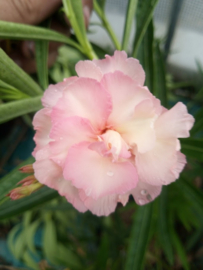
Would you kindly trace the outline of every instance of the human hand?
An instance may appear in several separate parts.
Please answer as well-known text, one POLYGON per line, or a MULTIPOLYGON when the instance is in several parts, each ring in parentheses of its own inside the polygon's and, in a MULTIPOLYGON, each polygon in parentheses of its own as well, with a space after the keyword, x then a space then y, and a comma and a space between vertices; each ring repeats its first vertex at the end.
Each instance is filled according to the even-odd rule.
MULTIPOLYGON (((59 8, 62 3, 62 0, 0 0, 0 20, 19 23, 30 24, 39 24, 55 12, 59 8)), ((32 73, 36 71, 35 54, 34 41, 19 41, 21 42, 11 41, 8 45, 8 40, 0 40, 0 45, 12 59, 28 73, 32 73)), ((62 44, 55 42, 50 42, 49 46, 49 50, 48 65, 51 66, 55 62, 57 55, 57 49, 62 44)), ((86 27, 88 26, 91 12, 93 5, 93 0, 82 0, 85 23, 86 27)), ((66 35, 69 35, 69 26, 63 26, 59 21, 55 20, 51 24, 51 28, 56 31, 58 31, 66 35)))

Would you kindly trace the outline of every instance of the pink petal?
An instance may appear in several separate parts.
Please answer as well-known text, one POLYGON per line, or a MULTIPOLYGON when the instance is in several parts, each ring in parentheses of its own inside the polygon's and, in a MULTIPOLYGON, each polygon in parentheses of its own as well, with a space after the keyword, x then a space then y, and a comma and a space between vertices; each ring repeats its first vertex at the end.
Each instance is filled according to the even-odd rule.
POLYGON ((55 123, 52 128, 50 134, 51 139, 54 141, 50 142, 50 147, 52 154, 51 156, 54 161, 59 165, 63 167, 64 163, 65 160, 69 149, 72 145, 77 144, 83 141, 87 141, 91 142, 96 141, 97 137, 93 130, 89 121, 89 120, 75 116, 74 117, 70 117, 62 120, 55 123))
POLYGON ((62 98, 60 98, 52 112, 52 118, 55 122, 65 118, 73 116, 77 116, 89 119, 94 128, 100 130, 104 128, 107 119, 112 109, 111 97, 97 81, 92 79, 84 78, 79 78, 75 83, 70 84, 66 91, 64 91, 62 98))
POLYGON ((90 143, 84 142, 70 148, 64 168, 64 178, 72 182, 73 185, 78 188, 84 190, 87 196, 91 196, 93 199, 97 199, 107 195, 114 194, 123 194, 132 189, 136 186, 138 180, 137 176, 136 169, 130 162, 113 162, 110 158, 101 156, 100 154, 93 150, 89 149, 90 143))
POLYGON ((92 61, 86 60, 84 61, 80 61, 76 64, 75 69, 79 77, 83 77, 90 78, 100 81, 103 75, 99 67, 95 65, 96 64, 92 61))
POLYGON ((42 148, 49 143, 50 139, 49 137, 49 133, 51 128, 51 120, 49 115, 50 113, 50 109, 46 108, 42 109, 36 113, 33 119, 33 124, 34 128, 36 131, 34 138, 33 138, 36 144, 36 146, 32 154, 35 156, 36 152, 40 149, 42 148))
POLYGON ((145 80, 145 74, 143 69, 138 60, 133 58, 127 58, 127 55, 125 51, 115 51, 114 55, 113 56, 105 55, 106 59, 98 60, 93 60, 93 63, 98 66, 101 70, 103 74, 105 74, 111 72, 120 71, 129 77, 137 83, 135 84, 143 85, 145 80))
POLYGON ((65 196, 66 198, 77 210, 81 212, 85 212, 87 209, 84 205, 79 197, 78 190, 74 187, 71 184, 71 183, 65 180, 64 179, 62 175, 62 171, 60 167, 51 160, 49 159, 42 159, 44 160, 39 160, 34 163, 33 165, 36 179, 41 183, 49 187, 58 191, 61 196, 65 196))
POLYGON ((174 107, 169 110, 165 111, 157 120, 155 125, 157 137, 161 138, 176 137, 181 138, 185 138, 190 136, 189 131, 192 127, 194 123, 194 119, 192 115, 188 114, 186 106, 182 103, 178 102, 174 107))
POLYGON ((171 169, 171 170, 174 175, 176 179, 178 179, 180 174, 184 168, 187 162, 186 159, 185 155, 178 151, 177 150, 176 154, 174 166, 171 169))
POLYGON ((116 128, 126 142, 126 143, 132 147, 136 145, 137 151, 141 153, 144 153, 150 150, 154 147, 156 139, 154 128, 154 122, 157 116, 156 113, 156 108, 153 107, 153 103, 150 99, 146 99, 139 103, 135 108, 134 114, 131 119, 122 124, 116 128))
POLYGON ((142 154, 137 152, 136 157, 136 167, 138 171, 139 179, 143 182, 153 185, 158 186, 163 185, 167 185, 176 180, 176 178, 172 171, 176 163, 176 151, 177 143, 176 139, 168 139, 166 140, 161 140, 157 141, 155 147, 150 151, 142 154))
POLYGON ((85 192, 82 189, 79 194, 81 199, 86 207, 94 214, 98 216, 107 216, 111 213, 115 211, 117 204, 117 199, 118 195, 108 195, 95 200, 93 198, 86 196, 85 192))
POLYGON ((113 130, 108 130, 107 132, 100 136, 100 138, 102 138, 106 145, 106 146, 112 154, 114 158, 115 162, 119 157, 126 158, 127 158, 131 157, 131 153, 128 151, 129 149, 128 145, 126 143, 122 138, 119 133, 113 130))
POLYGON ((132 190, 131 193, 134 198, 134 199, 138 205, 143 205, 148 203, 152 201, 161 193, 162 187, 163 186, 155 186, 139 181, 135 189, 132 190))
POLYGON ((125 75, 122 72, 118 71, 117 72, 104 75, 103 79, 102 79, 101 83, 104 87, 110 94, 112 98, 113 110, 109 117, 108 122, 108 126, 115 126, 120 125, 125 122, 133 116, 135 107, 142 101, 146 99, 151 99, 152 95, 146 87, 141 87, 136 84, 131 78, 125 75))
POLYGON ((79 78, 75 77, 71 77, 69 78, 63 80, 65 81, 56 84, 54 85, 50 85, 44 93, 43 97, 42 98, 42 103, 44 107, 47 107, 52 108, 57 102, 62 95, 64 89, 73 82, 79 78))

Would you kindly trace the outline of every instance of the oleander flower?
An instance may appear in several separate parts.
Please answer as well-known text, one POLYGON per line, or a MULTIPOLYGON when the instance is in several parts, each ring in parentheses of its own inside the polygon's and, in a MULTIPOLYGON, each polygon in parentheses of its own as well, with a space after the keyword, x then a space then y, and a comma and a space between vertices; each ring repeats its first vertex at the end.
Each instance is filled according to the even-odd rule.
POLYGON ((160 193, 163 185, 167 185, 176 180, 186 164, 186 158, 180 151, 180 144, 178 138, 184 138, 189 136, 189 131, 193 125, 194 119, 187 111, 186 106, 180 102, 169 110, 160 105, 160 101, 151 94, 147 87, 143 86, 145 78, 145 74, 138 60, 128 57, 124 51, 116 51, 113 56, 106 56, 104 60, 82 61, 78 62, 76 66, 77 76, 66 79, 62 82, 55 85, 50 85, 43 95, 42 102, 44 108, 37 112, 34 118, 33 123, 36 133, 34 138, 36 145, 33 154, 36 160, 33 165, 35 178, 41 183, 58 191, 63 196, 77 209, 81 212, 88 210, 97 215, 108 215, 115 210, 118 202, 125 205, 128 201, 131 194, 138 205, 143 205, 155 199, 160 193))

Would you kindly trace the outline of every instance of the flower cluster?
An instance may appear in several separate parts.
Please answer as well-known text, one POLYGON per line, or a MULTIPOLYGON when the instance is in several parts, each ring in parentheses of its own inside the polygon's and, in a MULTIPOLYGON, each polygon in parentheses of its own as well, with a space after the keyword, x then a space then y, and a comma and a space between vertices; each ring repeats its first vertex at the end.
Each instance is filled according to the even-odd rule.
POLYGON ((128 58, 125 52, 116 51, 112 57, 107 55, 105 59, 89 61, 80 61, 76 66, 77 76, 69 78, 58 84, 49 86, 42 99, 43 109, 36 113, 33 122, 36 133, 34 138, 36 145, 33 154, 36 160, 33 165, 35 178, 41 183, 55 189, 63 196, 77 209, 82 212, 88 210, 97 215, 108 215, 115 210, 117 203, 126 204, 131 194, 138 205, 143 205, 155 199, 160 193, 163 185, 167 185, 176 180, 186 164, 186 158, 180 151, 180 144, 178 138, 184 138, 189 136, 189 131, 193 125, 194 119, 187 111, 186 106, 180 102, 169 110, 160 105, 160 101, 151 94, 147 87, 143 86, 145 78, 145 74, 137 59, 128 58))

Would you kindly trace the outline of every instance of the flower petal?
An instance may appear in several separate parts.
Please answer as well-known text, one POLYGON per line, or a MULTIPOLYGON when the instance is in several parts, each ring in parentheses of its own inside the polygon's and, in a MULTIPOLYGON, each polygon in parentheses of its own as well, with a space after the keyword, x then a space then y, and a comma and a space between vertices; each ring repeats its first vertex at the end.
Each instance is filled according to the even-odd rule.
POLYGON ((136 165, 138 172, 139 178, 141 181, 149 184, 158 186, 163 185, 167 185, 176 180, 176 178, 172 171, 176 163, 176 155, 177 139, 168 139, 166 140, 161 140, 157 141, 155 147, 150 151, 142 154, 137 152, 136 157, 136 165))
POLYGON ((144 153, 150 150, 154 147, 156 138, 154 128, 154 122, 157 116, 156 113, 156 108, 153 107, 153 103, 150 99, 146 99, 139 103, 135 108, 134 114, 132 118, 119 126, 117 126, 117 130, 121 135, 127 144, 132 147, 136 145, 137 151, 141 153, 144 153))
POLYGON ((93 59, 93 63, 98 66, 101 70, 103 74, 105 74, 111 72, 120 71, 128 76, 138 84, 142 86, 144 84, 145 78, 145 74, 143 69, 138 60, 133 58, 127 58, 127 55, 125 51, 115 51, 114 55, 113 56, 105 55, 106 59, 98 60, 93 59))
POLYGON ((108 130, 107 132, 100 136, 100 138, 102 138, 106 145, 106 146, 112 154, 114 158, 114 160, 118 160, 119 157, 125 158, 129 158, 131 157, 131 153, 127 150, 129 150, 129 147, 120 135, 119 133, 113 130, 108 130))
POLYGON ((97 81, 92 79, 84 78, 79 78, 78 80, 68 86, 67 91, 64 91, 62 98, 60 98, 53 110, 51 115, 54 122, 69 117, 73 116, 77 116, 89 119, 91 123, 95 129, 100 130, 104 128, 107 119, 112 109, 111 97, 97 81))
POLYGON ((86 61, 80 61, 76 64, 75 69, 79 77, 83 77, 95 79, 95 80, 100 81, 103 75, 99 67, 93 62, 89 60, 84 60, 86 61))
POLYGON ((83 202, 86 207, 94 214, 98 216, 107 216, 111 213, 115 211, 117 205, 117 201, 118 195, 108 195, 95 200, 91 197, 87 196, 83 190, 82 189, 79 193, 80 198, 83 202))
POLYGON ((44 107, 47 107, 52 108, 57 102, 62 95, 64 89, 73 82, 78 79, 76 76, 75 77, 71 77, 66 79, 63 80, 65 81, 56 84, 54 85, 49 85, 49 86, 45 92, 42 98, 42 103, 44 107))
POLYGON ((148 89, 145 87, 141 87, 136 84, 131 78, 125 75, 119 71, 115 71, 117 72, 106 74, 103 78, 101 83, 104 87, 110 94, 112 98, 113 110, 109 117, 108 122, 108 126, 115 126, 120 125, 125 122, 133 116, 135 107, 142 101, 146 99, 150 99, 152 96, 148 89))
POLYGON ((174 106, 174 107, 169 110, 166 111, 162 114, 160 116, 157 120, 155 124, 155 126, 157 137, 161 138, 176 137, 181 138, 185 138, 190 136, 189 131, 192 127, 194 123, 194 119, 192 115, 188 114, 187 109, 187 108, 183 103, 179 102, 174 106))
POLYGON ((41 183, 49 187, 58 191, 61 196, 65 196, 68 201, 69 202, 79 211, 84 213, 87 209, 79 197, 78 190, 74 187, 71 184, 71 183, 65 180, 64 179, 62 175, 62 171, 60 167, 51 160, 46 158, 46 159, 36 161, 33 165, 34 170, 36 179, 41 183))
POLYGON ((33 125, 35 130, 37 131, 33 139, 35 140, 36 146, 32 154, 35 156, 36 152, 40 149, 42 148, 49 143, 50 139, 49 137, 49 133, 51 128, 51 119, 49 115, 50 113, 50 109, 46 108, 45 108, 43 109, 42 109, 36 113, 33 119, 33 125))
POLYGON ((113 162, 110 158, 101 156, 98 152, 89 149, 90 143, 84 142, 70 148, 65 164, 64 169, 64 178, 72 182, 73 185, 78 188, 84 190, 87 196, 91 196, 93 199, 97 199, 107 195, 114 194, 123 194, 132 189, 136 186, 138 179, 136 169, 130 162, 113 162))
POLYGON ((52 128, 50 134, 51 139, 54 141, 50 142, 50 148, 52 153, 51 158, 59 165, 63 167, 69 149, 72 145, 77 144, 83 141, 87 141, 91 142, 96 141, 97 137, 91 126, 89 120, 77 116, 71 117, 62 120, 55 123, 52 128))
POLYGON ((135 189, 132 190, 131 193, 134 198, 134 199, 138 205, 143 205, 148 203, 152 201, 161 193, 162 187, 163 186, 156 186, 150 185, 141 181, 139 181, 135 189))
POLYGON ((175 156, 176 160, 175 158, 176 162, 175 161, 174 165, 171 169, 173 174, 174 174, 175 178, 178 179, 180 174, 184 168, 187 162, 186 159, 185 155, 183 154, 179 151, 176 152, 176 158, 175 156))

